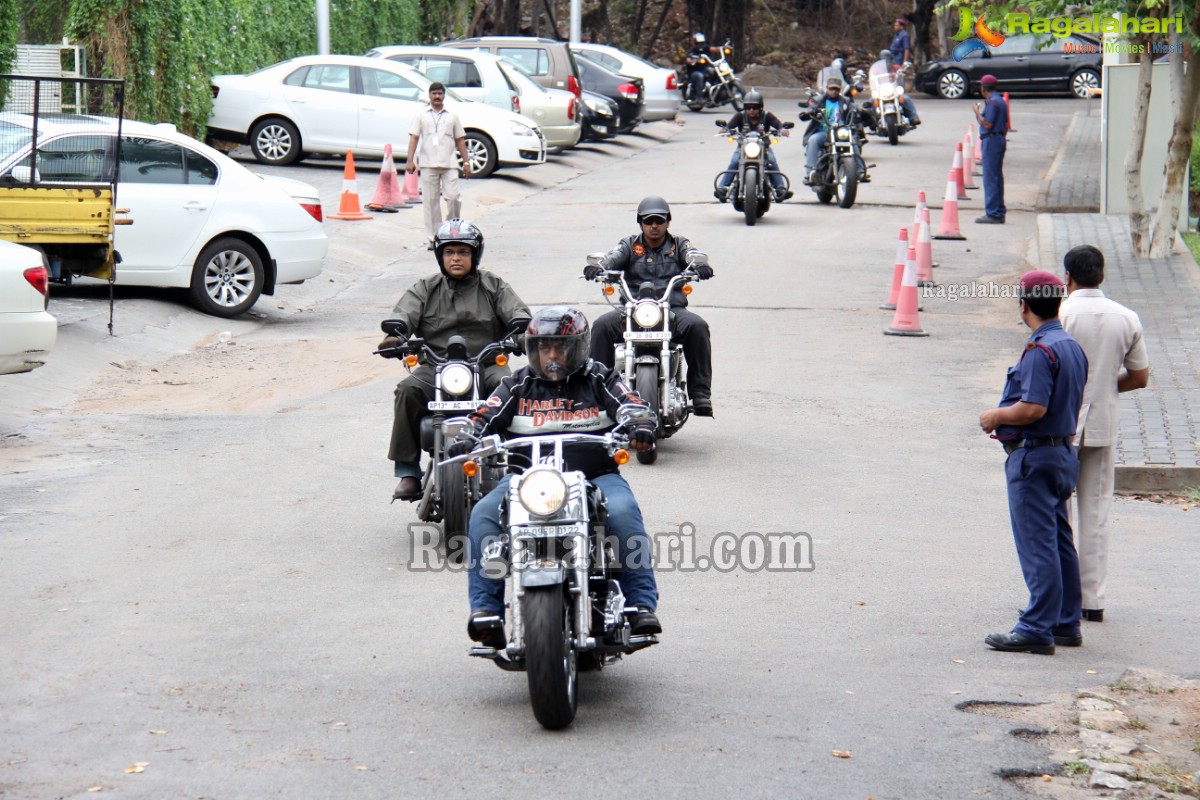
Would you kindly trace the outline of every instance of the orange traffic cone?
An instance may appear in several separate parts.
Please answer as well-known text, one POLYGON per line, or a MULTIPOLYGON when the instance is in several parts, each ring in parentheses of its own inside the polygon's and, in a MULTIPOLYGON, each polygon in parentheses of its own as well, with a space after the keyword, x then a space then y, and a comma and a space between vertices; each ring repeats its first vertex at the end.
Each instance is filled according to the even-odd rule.
POLYGON ((928 228, 928 222, 923 220, 919 226, 919 232, 916 240, 913 244, 913 257, 915 262, 918 282, 918 286, 936 286, 932 271, 932 263, 931 240, 928 228))
POLYGON ((902 336, 925 336, 929 335, 920 327, 918 313, 918 298, 916 270, 915 261, 909 260, 905 265, 896 309, 891 326, 884 330, 884 334, 902 336))
POLYGON ((925 206, 921 208, 922 218, 922 237, 917 239, 917 244, 918 266, 920 267, 922 256, 922 249, 923 247, 931 269, 941 265, 933 261, 932 252, 932 239, 931 216, 929 208, 925 206))
POLYGON ((969 128, 964 138, 963 155, 964 162, 963 168, 964 189, 974 189, 978 188, 973 180, 974 163, 971 133, 969 128))
POLYGON ((348 151, 344 171, 343 188, 338 212, 328 216, 332 219, 349 220, 369 220, 373 218, 363 213, 361 207, 357 189, 356 172, 352 152, 348 151))
POLYGON ((900 227, 896 254, 894 259, 892 283, 889 297, 886 303, 880 305, 881 310, 896 310, 902 281, 908 247, 909 233, 907 227, 900 227))
POLYGON ((970 199, 965 190, 965 184, 963 176, 963 151, 962 144, 960 141, 956 146, 954 157, 952 163, 952 174, 956 187, 958 200, 966 200, 970 199))
POLYGON ((1012 122, 1011 105, 1008 92, 1001 93, 1008 111, 1007 118, 1006 122, 1007 122, 1006 128, 1007 132, 1016 132, 1015 126, 1013 128, 1012 122))
POLYGON ((959 229, 958 210, 958 194, 952 170, 948 178, 942 213, 940 220, 938 233, 932 237, 938 239, 944 239, 965 240, 966 238, 959 229))
POLYGON ((407 164, 406 166, 406 172, 401 196, 405 203, 410 204, 419 204, 422 202, 420 194, 418 175, 418 169, 414 168, 414 171, 407 171, 407 164))
POLYGON ((393 157, 392 146, 387 144, 378 183, 373 199, 366 207, 371 210, 394 213, 403 208, 407 208, 403 199, 393 157))

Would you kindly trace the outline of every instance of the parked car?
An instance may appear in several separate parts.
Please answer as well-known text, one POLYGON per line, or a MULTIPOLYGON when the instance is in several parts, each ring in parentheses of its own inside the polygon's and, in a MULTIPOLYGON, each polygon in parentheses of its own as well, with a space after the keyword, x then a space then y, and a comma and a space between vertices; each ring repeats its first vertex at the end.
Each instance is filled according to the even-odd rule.
MULTIPOLYGON (((281 165, 294 163, 308 153, 343 154, 349 150, 358 155, 380 158, 389 142, 398 160, 405 160, 412 119, 427 107, 427 90, 432 81, 414 68, 385 59, 356 56, 317 56, 297 57, 245 75, 223 75, 212 78, 213 108, 208 124, 211 137, 248 144, 259 162, 281 165)), ((499 167, 518 167, 545 162, 545 140, 536 123, 516 113, 469 101, 448 90, 445 105, 459 116, 466 133, 466 146, 474 177, 486 177, 499 167)))
POLYGON ((46 311, 48 294, 48 274, 42 253, 32 248, 6 241, 0 239, 0 374, 25 373, 43 365, 54 345, 57 333, 57 320, 46 311))
POLYGON ((518 90, 500 69, 500 57, 481 51, 468 51, 456 52, 435 46, 382 46, 371 49, 365 56, 383 58, 415 68, 432 81, 440 82, 460 97, 493 106, 500 109, 520 113, 517 101, 518 90))
MULTIPOLYGON (((283 178, 262 178, 221 153, 165 124, 150 124, 126 120, 121 122, 116 197, 132 223, 115 227, 114 244, 120 256, 115 282, 122 285, 187 288, 199 309, 224 318, 248 311, 261 294, 274 295, 276 285, 300 283, 319 274, 329 242, 323 228, 319 192, 308 184, 283 178)), ((104 165, 117 157, 117 119, 66 115, 52 119, 42 116, 38 122, 37 180, 42 184, 105 185, 104 165)), ((32 116, 6 113, 0 126, 1 147, 0 154, 0 182, 12 185, 29 182, 32 116)))
POLYGON ((979 81, 985 74, 992 74, 999 80, 1001 90, 1015 92, 1069 93, 1080 98, 1091 96, 1091 90, 1100 87, 1103 55, 1099 42, 1086 36, 1073 34, 1062 39, 1054 38, 1039 50, 1037 37, 1030 35, 1009 36, 999 47, 971 51, 960 61, 944 58, 926 63, 918 69, 914 85, 917 90, 949 99, 965 98, 978 93, 979 81))
POLYGON ((616 103, 600 94, 584 90, 582 94, 581 112, 583 112, 581 137, 581 141, 598 141, 615 137, 621 124, 620 112, 616 103))
POLYGON ((538 82, 548 88, 566 89, 579 96, 583 87, 579 68, 573 53, 567 43, 546 38, 509 36, 489 36, 454 40, 439 43, 442 47, 462 49, 480 49, 508 59, 521 67, 538 82))
POLYGON ((618 74, 595 62, 582 57, 578 62, 582 78, 584 89, 603 95, 616 103, 620 112, 620 123, 617 133, 629 133, 641 123, 644 105, 643 98, 643 79, 618 74))
POLYGON ((644 85, 644 103, 643 120, 647 122, 675 119, 681 102, 681 92, 677 82, 677 75, 675 69, 665 68, 637 56, 608 45, 589 43, 573 43, 569 46, 577 56, 596 62, 615 73, 642 78, 644 85))
POLYGON ((515 64, 505 59, 499 59, 501 69, 518 91, 518 109, 521 114, 536 120, 546 139, 547 146, 563 149, 572 147, 580 141, 582 134, 582 114, 578 98, 570 91, 558 89, 548 89, 542 86, 515 64))

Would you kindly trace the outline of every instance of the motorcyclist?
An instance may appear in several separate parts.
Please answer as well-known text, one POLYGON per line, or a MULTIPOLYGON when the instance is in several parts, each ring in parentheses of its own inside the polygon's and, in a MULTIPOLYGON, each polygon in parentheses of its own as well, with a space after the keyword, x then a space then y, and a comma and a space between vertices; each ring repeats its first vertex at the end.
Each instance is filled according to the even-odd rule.
MULTIPOLYGON (((901 107, 902 113, 913 128, 921 124, 914 102, 906 91, 901 96, 901 107)), ((898 71, 903 68, 904 63, 897 65, 893 60, 894 56, 892 50, 880 50, 879 59, 886 62, 889 70, 893 72, 898 71)))
MULTIPOLYGON (((784 128, 781 120, 771 112, 765 112, 762 95, 757 89, 753 89, 745 95, 743 102, 743 110, 736 113, 727 123, 726 129, 730 131, 758 131, 768 136, 773 135, 790 136, 790 131, 784 128)), ((775 201, 781 202, 793 196, 793 192, 788 189, 779 169, 773 148, 767 147, 765 151, 766 159, 767 175, 773 189, 775 201)), ((722 204, 728 200, 729 187, 738 168, 739 152, 735 149, 727 169, 721 176, 714 194, 722 204)))
MULTIPOLYGON (((604 266, 590 265, 584 269, 584 278, 598 280, 606 269, 624 271, 632 288, 645 281, 651 281, 659 293, 663 292, 672 278, 686 270, 691 254, 701 252, 686 238, 669 234, 670 207, 662 197, 650 196, 643 199, 637 208, 637 220, 642 232, 622 239, 604 258, 604 266)), ((675 338, 681 342, 688 367, 687 382, 694 413, 698 416, 714 416, 711 395, 711 343, 709 326, 700 316, 686 309, 687 299, 678 285, 670 298, 675 338)), ((625 325, 622 310, 614 310, 599 316, 592 328, 591 352, 594 359, 611 368, 614 363, 614 346, 623 341, 625 325)), ((713 276, 712 267, 704 264, 696 266, 699 278, 705 280, 713 276)))
POLYGON ((812 97, 807 103, 809 123, 803 139, 806 149, 806 175, 803 183, 809 185, 813 184, 822 149, 828 141, 831 127, 849 121, 853 113, 852 103, 841 95, 843 80, 835 76, 827 79, 825 95, 812 97))
MULTIPOLYGON (((440 357, 445 357, 449 338, 458 334, 466 340, 469 355, 475 356, 486 346, 503 338, 513 329, 523 329, 532 315, 524 302, 506 282, 494 273, 478 270, 484 251, 484 234, 468 220, 449 219, 441 225, 434 236, 435 254, 441 273, 424 278, 410 287, 398 301, 391 315, 402 322, 402 336, 387 336, 376 348, 384 351, 396 347, 410 336, 420 337, 440 357)), ((434 368, 427 364, 419 366, 395 388, 394 416, 388 457, 395 463, 394 476, 400 479, 392 499, 415 501, 422 496, 421 470, 420 421, 427 413, 427 403, 434 398, 434 368)), ((481 392, 491 392, 511 371, 492 362, 481 369, 481 392)), ((400 352, 382 352, 383 357, 400 357, 400 352)))
POLYGON ((705 99, 705 82, 712 69, 709 56, 710 52, 705 35, 701 32, 696 32, 693 37, 693 42, 687 53, 686 66, 687 66, 690 98, 705 99))
MULTIPOLYGON (((530 364, 504 380, 472 417, 476 437, 492 434, 522 436, 576 432, 603 435, 618 424, 622 404, 646 405, 620 378, 618 373, 590 358, 589 329, 586 317, 574 308, 558 305, 542 309, 530 321, 524 338, 530 364)), ((658 595, 643 518, 630 487, 605 449, 596 443, 565 444, 563 453, 566 470, 579 470, 604 493, 607 510, 607 533, 618 538, 619 583, 628 605, 639 609, 630 620, 633 635, 656 634, 663 630, 655 613, 658 595)), ((499 649, 507 642, 502 629, 475 624, 480 618, 503 617, 505 582, 485 576, 482 561, 483 548, 501 536, 500 508, 512 476, 505 477, 472 511, 468 538, 470 615, 467 632, 471 639, 499 649)), ((652 420, 636 426, 630 433, 630 446, 637 451, 654 447, 656 423, 652 420)), ((525 467, 518 452, 509 456, 514 466, 525 467)), ((468 443, 453 444, 451 453, 466 452, 468 443)))

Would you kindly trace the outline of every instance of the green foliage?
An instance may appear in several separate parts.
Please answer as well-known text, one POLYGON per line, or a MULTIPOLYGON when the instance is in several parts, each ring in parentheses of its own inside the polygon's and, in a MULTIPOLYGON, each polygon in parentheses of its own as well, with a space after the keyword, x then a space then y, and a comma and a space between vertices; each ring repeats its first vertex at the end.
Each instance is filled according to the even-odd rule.
POLYGON ((19 16, 16 0, 0 0, 0 72, 8 72, 15 58, 16 52, 15 47, 18 32, 19 16))

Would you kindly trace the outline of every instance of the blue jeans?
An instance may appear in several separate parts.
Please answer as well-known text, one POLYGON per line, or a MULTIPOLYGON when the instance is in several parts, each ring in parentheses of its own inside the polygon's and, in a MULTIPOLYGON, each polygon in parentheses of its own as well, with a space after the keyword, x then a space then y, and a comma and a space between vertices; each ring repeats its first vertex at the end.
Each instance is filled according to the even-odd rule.
POLYGON ((813 133, 808 140, 806 147, 806 170, 811 173, 816 170, 818 165, 822 148, 828 141, 829 137, 829 130, 821 130, 813 133))
POLYGON ((987 135, 982 138, 981 148, 985 210, 987 217, 1002 219, 1006 218, 1006 207, 1004 201, 1004 188, 1003 163, 1006 150, 1006 138, 1001 135, 987 135))
MULTIPOLYGON (((607 502, 607 534, 618 539, 618 561, 623 566, 618 579, 627 604, 657 609, 658 592, 651 562, 651 550, 640 509, 628 484, 620 474, 604 474, 591 481, 603 492, 607 502)), ((471 515, 468 537, 468 556, 469 562, 468 585, 471 611, 491 611, 503 617, 505 581, 490 579, 483 574, 481 560, 484 547, 499 537, 502 532, 499 509, 513 475, 502 479, 498 486, 476 504, 471 515)))
MULTIPOLYGON (((773 150, 767 149, 766 155, 767 179, 775 190, 782 190, 784 186, 783 178, 779 171, 778 165, 773 150)), ((735 149, 727 169, 721 176, 718 182, 718 188, 727 188, 731 183, 739 165, 739 151, 735 149)))
POLYGON ((911 124, 918 118, 914 102, 912 100, 907 94, 904 94, 901 106, 902 113, 911 124))

